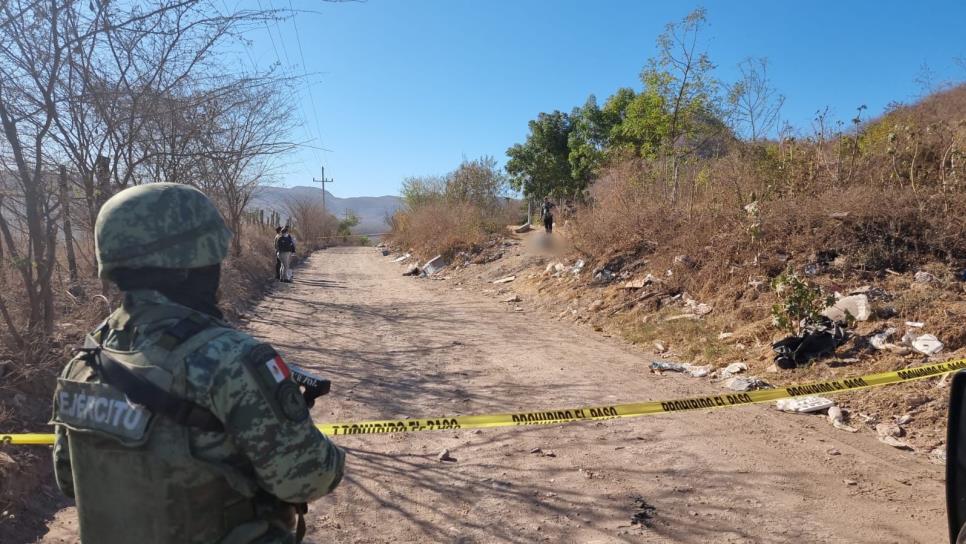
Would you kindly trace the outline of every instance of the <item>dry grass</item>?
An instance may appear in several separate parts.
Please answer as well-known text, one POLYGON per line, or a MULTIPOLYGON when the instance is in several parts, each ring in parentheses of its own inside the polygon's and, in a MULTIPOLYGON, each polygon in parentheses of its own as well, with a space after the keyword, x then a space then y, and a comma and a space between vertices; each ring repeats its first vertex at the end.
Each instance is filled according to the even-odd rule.
POLYGON ((486 210, 468 203, 454 202, 441 200, 426 203, 416 208, 397 212, 392 221, 390 239, 393 243, 410 250, 423 257, 431 257, 438 255, 450 257, 463 250, 473 250, 481 246, 496 233, 502 232, 506 225, 515 220, 519 214, 515 207, 486 210))

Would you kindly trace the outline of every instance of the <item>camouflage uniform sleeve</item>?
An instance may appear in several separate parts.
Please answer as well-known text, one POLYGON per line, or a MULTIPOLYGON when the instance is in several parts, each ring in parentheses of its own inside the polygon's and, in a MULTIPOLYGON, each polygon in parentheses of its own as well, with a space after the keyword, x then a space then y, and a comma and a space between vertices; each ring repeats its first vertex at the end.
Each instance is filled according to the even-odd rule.
POLYGON ((242 454, 246 456, 254 467, 259 486, 283 501, 294 503, 311 502, 332 491, 341 480, 345 461, 344 452, 327 439, 313 424, 300 394, 286 396, 296 385, 289 378, 277 382, 264 364, 272 359, 264 353, 275 354, 274 350, 241 334, 229 334, 215 340, 210 347, 209 356, 220 362, 212 378, 210 393, 214 411, 225 424, 226 431, 242 454))

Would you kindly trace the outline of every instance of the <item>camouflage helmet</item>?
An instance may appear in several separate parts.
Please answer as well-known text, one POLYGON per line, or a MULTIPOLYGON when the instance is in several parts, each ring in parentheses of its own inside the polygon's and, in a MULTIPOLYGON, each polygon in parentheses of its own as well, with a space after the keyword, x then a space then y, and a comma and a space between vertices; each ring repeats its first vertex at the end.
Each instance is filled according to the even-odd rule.
POLYGON ((182 269, 203 267, 220 263, 227 255, 232 234, 212 202, 199 190, 189 186, 175 183, 151 183, 126 189, 110 198, 99 211, 95 227, 95 241, 100 278, 107 278, 112 270, 123 268, 133 269, 151 267, 169 269, 182 269))

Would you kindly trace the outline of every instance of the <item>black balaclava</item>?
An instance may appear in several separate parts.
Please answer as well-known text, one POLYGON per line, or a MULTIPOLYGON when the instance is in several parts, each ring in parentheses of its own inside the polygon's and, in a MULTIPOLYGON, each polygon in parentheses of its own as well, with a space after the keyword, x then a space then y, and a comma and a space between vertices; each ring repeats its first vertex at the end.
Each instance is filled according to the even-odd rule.
POLYGON ((140 268, 136 269, 119 269, 112 271, 110 279, 116 283, 122 292, 145 289, 155 290, 176 303, 220 319, 224 317, 217 305, 221 271, 221 264, 211 266, 187 269, 140 268))

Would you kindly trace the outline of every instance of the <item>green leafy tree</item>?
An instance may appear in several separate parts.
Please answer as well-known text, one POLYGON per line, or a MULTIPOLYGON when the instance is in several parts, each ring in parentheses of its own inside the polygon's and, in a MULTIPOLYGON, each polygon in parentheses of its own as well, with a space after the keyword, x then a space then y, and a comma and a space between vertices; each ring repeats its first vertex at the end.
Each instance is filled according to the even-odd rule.
POLYGON ((499 198, 505 193, 509 183, 507 177, 498 167, 495 157, 485 156, 475 160, 464 160, 456 170, 447 175, 445 185, 445 195, 448 200, 472 204, 482 210, 489 210, 499 205, 499 198))
POLYGON ((668 116, 665 111, 663 99, 651 90, 636 94, 632 89, 622 88, 607 100, 603 110, 610 123, 609 137, 610 153, 622 155, 629 154, 649 159, 655 158, 668 132, 668 116))
POLYGON ((527 198, 540 198, 547 195, 562 196, 569 196, 577 194, 585 187, 585 183, 573 177, 570 161, 569 139, 573 126, 570 115, 559 111, 548 113, 540 113, 537 119, 529 122, 529 133, 524 144, 516 144, 507 150, 508 160, 506 169, 510 177, 510 184, 513 189, 521 191, 527 198))
POLYGON ((575 108, 571 114, 571 131, 568 137, 568 158, 571 168, 571 177, 586 187, 592 179, 598 169, 606 159, 606 150, 609 143, 612 121, 598 105, 595 96, 591 95, 582 107, 575 108))
POLYGON ((718 83, 712 74, 714 67, 706 52, 699 50, 701 32, 707 23, 705 9, 700 8, 693 11, 678 23, 669 23, 657 40, 658 56, 651 59, 640 75, 649 104, 657 102, 666 117, 667 126, 662 139, 665 179, 670 189, 670 198, 674 202, 680 194, 679 179, 679 167, 681 162, 692 154, 699 147, 707 129, 720 127, 721 123, 717 121, 718 83))
POLYGON ((351 229, 359 224, 359 218, 353 213, 349 212, 338 224, 337 233, 340 236, 349 236, 351 233, 351 229))

